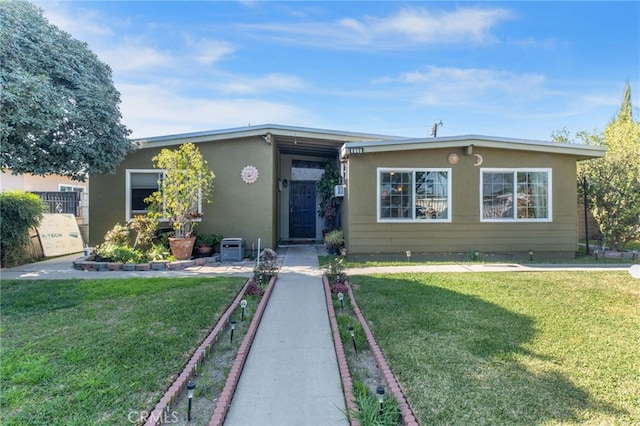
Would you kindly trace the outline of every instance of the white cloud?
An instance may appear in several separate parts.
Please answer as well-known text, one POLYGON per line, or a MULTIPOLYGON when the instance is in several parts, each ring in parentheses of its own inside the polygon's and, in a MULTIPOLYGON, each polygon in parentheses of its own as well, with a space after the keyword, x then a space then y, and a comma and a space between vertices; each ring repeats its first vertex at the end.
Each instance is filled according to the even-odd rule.
POLYGON ((99 12, 93 9, 83 8, 69 8, 69 3, 65 2, 40 2, 34 3, 39 7, 43 9, 44 15, 51 24, 81 40, 86 40, 95 37, 109 36, 113 34, 112 28, 102 22, 104 21, 99 12))
POLYGON ((367 18, 366 21, 372 32, 380 38, 396 35, 403 36, 418 43, 442 43, 446 44, 470 41, 479 43, 491 39, 491 29, 497 24, 510 18, 511 14, 506 9, 492 9, 464 8, 449 12, 432 13, 423 8, 405 8, 394 15, 386 18, 367 18))
POLYGON ((489 69, 442 67, 431 66, 422 71, 406 72, 395 78, 386 78, 378 79, 377 83, 392 84, 401 84, 409 87, 409 92, 414 94, 414 99, 419 103, 427 105, 474 105, 479 108, 485 108, 488 103, 511 103, 516 96, 520 101, 536 99, 545 91, 545 76, 538 74, 520 74, 507 71, 489 69))
POLYGON ((249 99, 215 99, 191 97, 186 96, 160 85, 140 85, 124 84, 118 86, 122 100, 121 109, 124 119, 124 124, 130 127, 133 132, 132 137, 136 138, 172 134, 241 126, 245 126, 249 124, 306 122, 310 119, 308 112, 291 105, 277 102, 249 99))
POLYGON ((171 52, 157 50, 151 47, 143 45, 137 41, 128 40, 110 49, 101 49, 96 51, 99 57, 105 62, 110 65, 115 72, 123 72, 147 70, 170 66, 175 63, 175 59, 171 52))
POLYGON ((508 10, 499 8, 460 8, 450 12, 431 12, 423 7, 403 8, 395 14, 383 17, 365 16, 361 18, 346 17, 330 22, 310 22, 298 23, 253 25, 244 27, 263 37, 270 36, 281 42, 342 49, 356 49, 365 47, 380 49, 404 49, 418 46, 439 44, 480 43, 492 42, 494 38, 491 32, 498 24, 512 18, 512 14, 508 10))
POLYGON ((240 94, 249 94, 262 93, 275 90, 280 91, 294 91, 302 89, 306 87, 305 82, 300 78, 296 76, 277 73, 273 73, 265 76, 256 78, 236 76, 232 78, 230 82, 224 84, 221 90, 227 93, 240 94))
POLYGON ((203 39, 194 40, 190 35, 185 35, 185 44, 190 50, 196 62, 207 65, 220 61, 224 57, 236 51, 236 47, 231 43, 219 40, 203 39))

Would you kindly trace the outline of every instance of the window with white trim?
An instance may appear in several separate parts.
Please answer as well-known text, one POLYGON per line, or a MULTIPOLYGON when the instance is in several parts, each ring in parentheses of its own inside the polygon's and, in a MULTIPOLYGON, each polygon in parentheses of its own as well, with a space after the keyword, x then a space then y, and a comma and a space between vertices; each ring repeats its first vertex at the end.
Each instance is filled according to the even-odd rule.
POLYGON ((66 184, 60 184, 58 185, 59 189, 59 192, 85 192, 85 186, 74 185, 66 184))
POLYGON ((148 213, 148 204, 144 200, 153 193, 159 190, 159 181, 160 183, 165 172, 157 169, 144 169, 136 170, 126 169, 126 220, 131 220, 134 216, 148 213))
POLYGON ((379 222, 425 222, 430 221, 451 222, 451 169, 417 169, 395 168, 378 168, 377 199, 377 218, 379 222))
POLYGON ((486 221, 552 221, 551 188, 552 176, 551 169, 481 169, 481 203, 482 207, 481 220, 486 221))

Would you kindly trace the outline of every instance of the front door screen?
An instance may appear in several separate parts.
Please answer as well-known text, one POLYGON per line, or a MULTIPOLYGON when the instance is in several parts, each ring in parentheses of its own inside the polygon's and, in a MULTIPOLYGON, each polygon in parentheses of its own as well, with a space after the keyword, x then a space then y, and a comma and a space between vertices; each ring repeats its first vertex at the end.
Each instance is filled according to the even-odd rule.
POLYGON ((314 181, 290 181, 289 212, 289 238, 315 238, 316 230, 316 211, 315 206, 316 190, 314 181))

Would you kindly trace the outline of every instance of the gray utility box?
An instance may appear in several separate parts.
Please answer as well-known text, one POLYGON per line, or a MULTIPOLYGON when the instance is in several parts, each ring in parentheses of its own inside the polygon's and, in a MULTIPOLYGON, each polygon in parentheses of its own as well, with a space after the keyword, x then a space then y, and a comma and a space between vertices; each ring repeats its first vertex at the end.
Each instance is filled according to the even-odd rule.
POLYGON ((244 258, 244 240, 241 238, 224 238, 221 242, 221 262, 232 261, 242 261, 244 258))

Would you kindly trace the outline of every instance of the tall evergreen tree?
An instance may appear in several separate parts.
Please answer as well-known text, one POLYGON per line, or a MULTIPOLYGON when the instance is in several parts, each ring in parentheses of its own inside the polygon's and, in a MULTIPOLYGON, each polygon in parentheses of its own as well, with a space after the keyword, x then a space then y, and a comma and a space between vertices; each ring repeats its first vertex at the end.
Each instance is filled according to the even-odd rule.
POLYGON ((44 18, 42 10, 29 3, 21 1, 0 1, 0 85, 2 92, 0 98, 0 169, 9 168, 15 173, 30 173, 38 175, 58 174, 83 181, 87 173, 113 173, 131 147, 128 137, 130 131, 121 122, 120 95, 114 87, 109 66, 101 62, 88 46, 52 25, 44 18))

